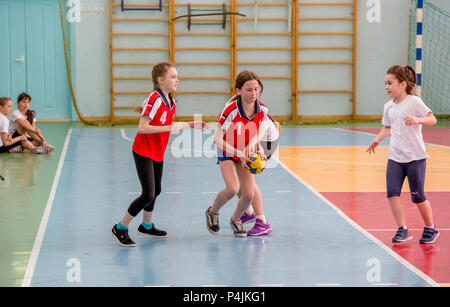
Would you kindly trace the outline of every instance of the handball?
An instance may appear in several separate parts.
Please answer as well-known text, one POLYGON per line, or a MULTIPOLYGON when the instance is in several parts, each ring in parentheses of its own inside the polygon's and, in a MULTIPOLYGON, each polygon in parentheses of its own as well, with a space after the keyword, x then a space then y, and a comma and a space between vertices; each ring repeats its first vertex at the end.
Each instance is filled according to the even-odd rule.
POLYGON ((261 173, 264 169, 266 165, 266 161, 262 158, 260 154, 256 153, 254 153, 250 155, 249 160, 251 161, 247 161, 248 171, 253 174, 257 174, 261 173))

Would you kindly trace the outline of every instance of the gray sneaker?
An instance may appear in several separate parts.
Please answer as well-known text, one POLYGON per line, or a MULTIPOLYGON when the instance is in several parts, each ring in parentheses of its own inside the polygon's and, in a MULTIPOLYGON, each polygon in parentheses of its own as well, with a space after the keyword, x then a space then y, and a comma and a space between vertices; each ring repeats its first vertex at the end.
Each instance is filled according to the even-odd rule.
POLYGON ((22 153, 23 151, 23 147, 20 145, 17 146, 9 150, 9 153, 22 153))
POLYGON ((206 217, 206 225, 209 232, 213 234, 218 234, 220 230, 219 221, 219 214, 210 213, 210 211, 209 211, 211 207, 209 207, 206 211, 205 213, 206 217))
POLYGON ((245 229, 241 220, 235 221, 234 222, 231 218, 230 220, 230 225, 232 228, 236 237, 246 237, 247 235, 247 233, 245 229))
POLYGON ((51 149, 49 148, 47 148, 43 146, 38 146, 40 147, 36 147, 31 150, 31 153, 34 154, 47 154, 51 152, 51 149))
POLYGON ((408 229, 403 228, 405 227, 399 227, 396 234, 392 239, 392 243, 402 243, 411 240, 413 237, 409 235, 408 229))

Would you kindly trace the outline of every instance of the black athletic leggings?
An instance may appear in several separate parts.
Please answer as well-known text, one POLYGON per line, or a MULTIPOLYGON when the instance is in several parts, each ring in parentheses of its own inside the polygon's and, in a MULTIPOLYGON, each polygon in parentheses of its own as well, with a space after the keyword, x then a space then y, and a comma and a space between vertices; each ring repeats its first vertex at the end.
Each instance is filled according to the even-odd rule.
POLYGON ((163 161, 160 162, 154 161, 152 159, 139 155, 134 152, 133 151, 133 155, 137 171, 138 177, 140 181, 142 189, 141 195, 132 202, 128 209, 128 213, 134 217, 143 209, 147 212, 152 212, 153 210, 156 198, 161 192, 161 182, 163 170, 163 161))

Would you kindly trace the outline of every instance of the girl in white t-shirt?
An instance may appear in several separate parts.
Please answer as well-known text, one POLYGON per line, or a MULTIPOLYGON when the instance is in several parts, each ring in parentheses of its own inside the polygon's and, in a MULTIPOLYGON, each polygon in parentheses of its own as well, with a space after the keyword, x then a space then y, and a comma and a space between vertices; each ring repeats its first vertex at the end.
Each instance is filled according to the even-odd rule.
POLYGON ((400 197, 401 190, 405 177, 408 177, 412 202, 416 204, 425 225, 420 244, 434 243, 440 234, 434 224, 431 206, 424 193, 424 185, 427 154, 422 134, 422 125, 431 126, 436 125, 436 119, 432 112, 419 97, 412 95, 417 79, 414 68, 409 65, 405 66, 395 65, 388 69, 385 78, 385 86, 388 96, 394 98, 385 104, 382 121, 383 127, 367 149, 369 153, 375 153, 375 148, 384 138, 391 136, 390 142, 388 162, 386 174, 387 195, 392 213, 399 228, 392 240, 393 243, 401 243, 412 239, 408 231, 400 197))
POLYGON ((11 114, 12 106, 12 101, 7 97, 0 97, 0 153, 8 152, 14 148, 20 145, 22 141, 26 141, 25 136, 14 137, 13 139, 9 133, 9 121, 7 117, 11 114))
POLYGON ((48 144, 42 134, 42 131, 36 127, 36 117, 35 111, 29 109, 30 104, 31 100, 31 96, 26 93, 21 93, 18 97, 17 101, 18 109, 14 110, 11 116, 10 125, 10 133, 13 137, 21 135, 26 135, 28 140, 36 147, 41 147, 51 152, 54 148, 52 145, 48 144))

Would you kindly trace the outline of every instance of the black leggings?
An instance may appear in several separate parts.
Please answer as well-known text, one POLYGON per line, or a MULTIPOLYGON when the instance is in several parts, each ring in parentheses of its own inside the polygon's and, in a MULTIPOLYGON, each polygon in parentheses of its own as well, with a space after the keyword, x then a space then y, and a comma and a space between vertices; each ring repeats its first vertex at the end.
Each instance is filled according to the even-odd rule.
POLYGON ((143 209, 147 212, 152 212, 153 210, 156 198, 161 192, 161 182, 163 170, 163 161, 160 162, 154 161, 152 159, 139 155, 134 152, 133 151, 133 155, 137 171, 138 177, 140 181, 142 189, 141 195, 132 202, 128 209, 129 214, 134 217, 143 209))

